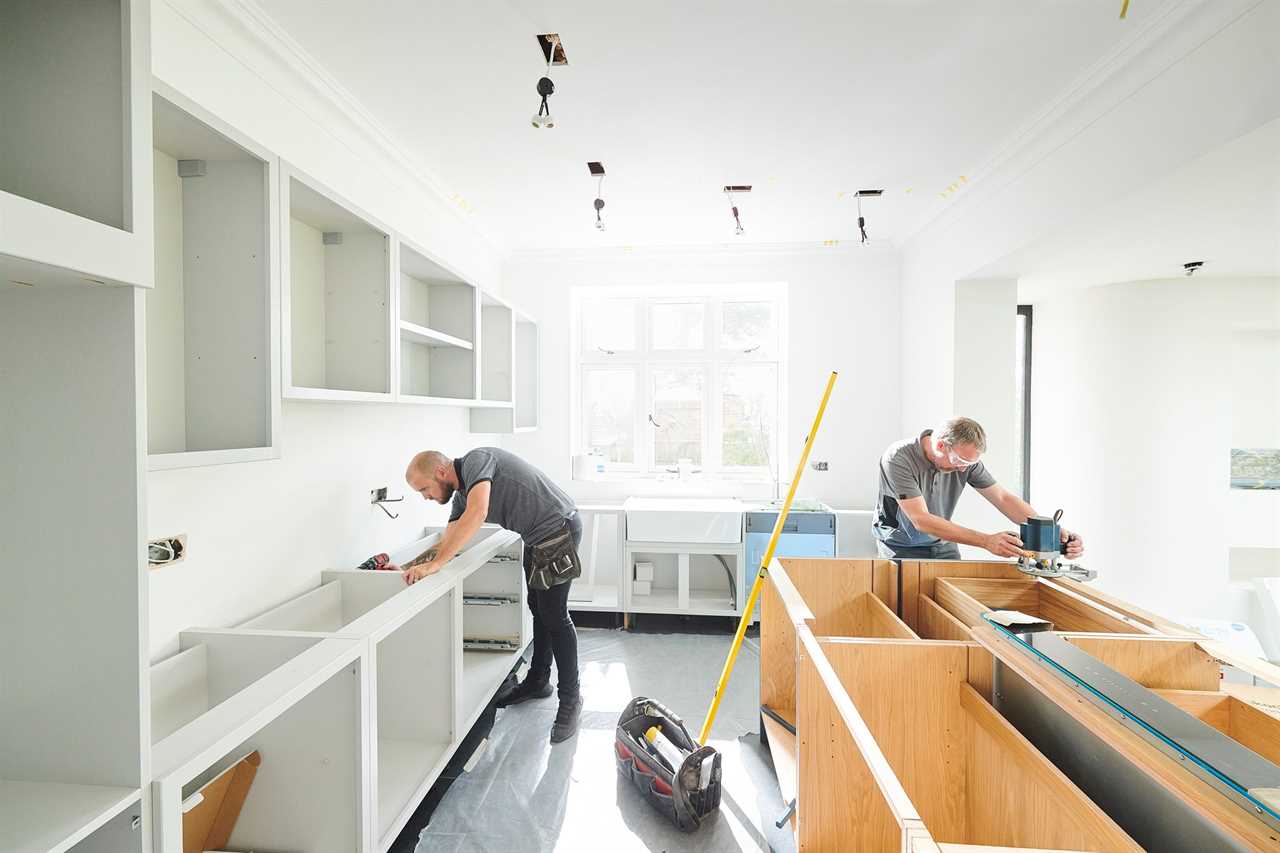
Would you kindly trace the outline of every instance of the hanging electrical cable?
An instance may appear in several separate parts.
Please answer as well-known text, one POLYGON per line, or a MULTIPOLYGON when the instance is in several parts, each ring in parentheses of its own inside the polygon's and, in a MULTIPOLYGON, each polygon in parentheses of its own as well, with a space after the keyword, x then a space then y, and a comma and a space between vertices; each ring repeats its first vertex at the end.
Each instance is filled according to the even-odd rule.
POLYGON ((558 37, 554 36, 547 36, 548 48, 543 48, 547 58, 546 72, 537 82, 536 90, 541 99, 538 111, 532 119, 532 126, 536 128, 552 128, 556 125, 549 108, 548 97, 554 93, 555 87, 550 75, 553 62, 559 42, 558 37))
POLYGON ((598 231, 605 231, 605 226, 601 217, 601 212, 605 206, 605 202, 602 197, 602 186, 605 175, 605 171, 602 163, 596 161, 592 161, 587 163, 591 175, 598 178, 597 191, 593 204, 596 215, 595 226, 598 231))
POLYGON ((856 199, 858 216, 857 222, 860 234, 860 242, 864 245, 868 243, 869 237, 866 228, 866 221, 862 209, 862 199, 879 197, 883 194, 883 190, 859 190, 854 194, 856 199))
POLYGON ((751 185, 725 185, 723 191, 728 198, 732 215, 735 222, 735 235, 741 236, 745 230, 742 225, 738 208, 734 196, 735 193, 747 193, 751 192, 751 185))

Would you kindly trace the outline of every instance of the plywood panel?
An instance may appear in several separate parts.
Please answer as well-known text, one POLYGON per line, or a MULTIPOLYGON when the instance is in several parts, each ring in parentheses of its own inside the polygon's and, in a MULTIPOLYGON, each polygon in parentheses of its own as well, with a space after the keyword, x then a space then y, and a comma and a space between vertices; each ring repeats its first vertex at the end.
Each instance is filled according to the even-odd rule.
POLYGON ((1040 594, 1035 580, 1026 579, 945 578, 947 583, 985 605, 987 609, 1008 609, 1033 614, 1040 605, 1040 594))
POLYGON ((810 615, 791 584, 787 573, 775 562, 761 591, 760 654, 760 702, 774 710, 795 709, 797 640, 795 624, 810 615))
POLYGON ((925 639, 960 641, 966 641, 971 638, 967 627, 932 599, 918 596, 918 634, 925 639))
POLYGON ((1083 851, 1137 851, 1142 849, 1129 837, 970 686, 961 685, 958 698, 967 715, 967 817, 970 842, 1028 848, 1059 848, 1083 851))
POLYGON ((1229 703, 1229 735, 1238 742, 1274 763, 1280 764, 1280 720, 1273 716, 1235 697, 1231 697, 1229 703))
POLYGON ((887 771, 880 755, 867 756, 860 749, 838 708, 832 689, 841 690, 841 684, 828 685, 819 672, 811 654, 801 657, 798 676, 798 749, 797 753, 798 799, 796 826, 799 850, 803 853, 843 853, 854 850, 870 853, 899 853, 902 847, 902 828, 879 785, 873 767, 878 761, 882 773, 887 771))
POLYGON ((1013 563, 990 561, 903 561, 901 565, 903 585, 904 621, 918 633, 917 621, 918 615, 916 594, 935 599, 934 585, 937 578, 941 577, 1026 579, 1027 575, 1019 571, 1013 563))
POLYGON ((784 558, 779 560, 792 584, 814 616, 813 631, 816 636, 855 636, 859 627, 858 598, 865 593, 876 593, 878 568, 880 587, 888 587, 888 576, 880 561, 862 560, 784 558))
POLYGON ((951 582, 951 579, 939 579, 935 585, 934 596, 938 604, 962 623, 970 627, 983 624, 981 614, 992 609, 967 594, 951 582))
POLYGON ((969 668, 968 683, 987 701, 991 701, 993 686, 993 677, 994 659, 988 650, 978 645, 970 644, 968 654, 969 668))
POLYGON ((154 264, 155 284, 152 290, 144 292, 146 312, 148 419, 148 446, 151 453, 184 452, 187 448, 185 344, 185 317, 183 283, 183 186, 177 172, 177 160, 155 149, 153 167, 155 250, 154 264))
POLYGON ((859 596, 858 606, 863 623, 859 632, 856 636, 904 639, 920 639, 917 635, 906 626, 880 598, 870 593, 859 596))
POLYGON ((390 392, 388 365, 391 347, 388 337, 390 333, 388 239, 384 234, 366 231, 345 231, 342 243, 324 246, 325 288, 325 327, 324 350, 326 387, 332 389, 371 392, 390 392))
POLYGON ((1128 602, 1107 594, 1093 585, 1066 579, 1060 579, 1047 582, 1088 598, 1124 615, 1132 618, 1151 627, 1160 633, 1185 636, 1198 636, 1195 631, 1163 617, 1140 608, 1128 602))
MULTIPOLYGON (((762 721, 768 741, 772 761, 783 803, 788 803, 797 798, 798 789, 797 766, 797 737, 769 716, 763 716, 762 721)), ((796 824, 796 818, 794 812, 790 821, 794 832, 796 824)))
POLYGON ((1195 641, 1158 637, 1143 638, 1108 635, 1087 635, 1065 634, 1064 638, 1108 666, 1149 688, 1166 689, 1216 691, 1220 683, 1220 666, 1213 658, 1198 647, 1195 641))
POLYGON ((1155 630, 1142 623, 1128 619, 1095 602, 1047 583, 1039 583, 1038 587, 1040 600, 1040 611, 1037 615, 1053 623, 1058 630, 1090 632, 1110 632, 1124 634, 1154 634, 1155 630))
POLYGON ((964 644, 923 641, 919 643, 819 640, 820 647, 935 840, 962 840, 966 839, 965 794, 964 717, 957 698, 959 688, 967 681, 967 648, 964 644))
POLYGON ((1230 706, 1231 696, 1221 692, 1211 691, 1167 690, 1160 689, 1152 691, 1162 698, 1230 737, 1230 706))
POLYGON ((290 298, 291 356, 292 384, 297 387, 326 388, 325 363, 325 293, 326 289, 324 248, 320 231, 296 219, 290 219, 290 298))

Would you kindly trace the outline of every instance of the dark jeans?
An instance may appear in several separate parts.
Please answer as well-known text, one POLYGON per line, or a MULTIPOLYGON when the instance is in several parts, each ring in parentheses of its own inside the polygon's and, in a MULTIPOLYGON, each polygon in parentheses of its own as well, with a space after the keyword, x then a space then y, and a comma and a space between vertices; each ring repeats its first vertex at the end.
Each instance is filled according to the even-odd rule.
MULTIPOLYGON (((579 693, 579 679, 576 629, 568 611, 568 597, 572 580, 544 590, 527 589, 528 604, 533 616, 533 654, 528 677, 549 680, 553 657, 557 668, 557 692, 561 700, 576 698, 579 693)), ((576 547, 580 544, 582 536, 582 521, 576 513, 567 521, 576 547)))
POLYGON ((941 542, 935 545, 914 547, 893 545, 877 540, 877 549, 880 556, 886 558, 895 559, 954 560, 962 559, 958 546, 951 542, 941 542))

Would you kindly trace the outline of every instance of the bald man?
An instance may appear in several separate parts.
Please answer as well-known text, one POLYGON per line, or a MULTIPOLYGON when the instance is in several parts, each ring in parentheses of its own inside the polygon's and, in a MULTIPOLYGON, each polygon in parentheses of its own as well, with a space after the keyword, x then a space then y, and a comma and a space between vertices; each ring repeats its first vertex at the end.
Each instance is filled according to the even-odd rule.
POLYGON ((574 501, 543 473, 507 450, 482 446, 454 460, 435 450, 417 453, 406 471, 406 483, 426 499, 442 504, 452 501, 451 518, 438 546, 405 565, 402 570, 410 585, 440 569, 488 522, 520 534, 525 543, 524 560, 528 605, 533 615, 533 656, 528 673, 516 688, 498 703, 503 706, 551 696, 550 676, 552 660, 556 661, 559 708, 551 733, 551 743, 566 741, 577 732, 582 703, 579 688, 576 629, 566 608, 571 581, 582 573, 577 550, 583 532, 574 501))

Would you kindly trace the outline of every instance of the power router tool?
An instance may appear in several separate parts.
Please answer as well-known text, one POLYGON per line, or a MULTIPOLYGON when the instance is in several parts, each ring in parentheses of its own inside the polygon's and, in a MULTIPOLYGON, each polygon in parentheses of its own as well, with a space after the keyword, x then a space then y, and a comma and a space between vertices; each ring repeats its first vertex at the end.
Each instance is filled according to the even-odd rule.
POLYGON ((1018 558, 1017 565, 1020 571, 1037 577, 1054 578, 1063 578, 1084 582, 1097 578, 1097 573, 1076 564, 1062 562, 1068 544, 1062 541, 1062 530, 1058 523, 1063 513, 1060 508, 1052 518, 1041 516, 1031 516, 1020 527, 1020 537, 1024 547, 1023 555, 1018 558))

